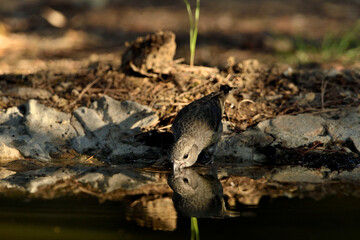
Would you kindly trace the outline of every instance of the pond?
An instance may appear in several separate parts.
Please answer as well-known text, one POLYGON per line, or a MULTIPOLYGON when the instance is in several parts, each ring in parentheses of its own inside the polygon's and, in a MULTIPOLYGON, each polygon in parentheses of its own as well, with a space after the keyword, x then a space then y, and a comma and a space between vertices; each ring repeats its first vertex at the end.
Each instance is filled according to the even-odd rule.
MULTIPOLYGON (((245 178, 232 173, 231 176, 224 174, 224 169, 211 169, 189 168, 175 174, 150 170, 142 170, 142 174, 160 174, 174 192, 166 192, 162 194, 156 194, 153 189, 146 193, 136 193, 122 199, 113 201, 109 200, 101 201, 95 197, 68 196, 52 199, 7 197, 3 196, 0 201, 0 232, 3 239, 160 239, 196 239, 190 228, 197 225, 199 236, 203 239, 236 238, 267 239, 335 239, 344 238, 349 239, 358 236, 358 224, 360 220, 360 201, 355 195, 347 194, 346 186, 350 185, 333 181, 319 183, 279 182, 281 189, 273 182, 264 184, 270 189, 262 195, 255 191, 253 183, 244 181, 241 189, 236 194, 229 191, 229 186, 233 188, 239 187, 236 177, 245 178), (251 201, 256 198, 260 200, 255 204, 242 204, 242 202, 251 201), (253 198, 246 192, 253 192, 253 198), (236 201, 230 200, 235 196, 236 201)), ((161 182, 158 187, 164 187, 161 182)))

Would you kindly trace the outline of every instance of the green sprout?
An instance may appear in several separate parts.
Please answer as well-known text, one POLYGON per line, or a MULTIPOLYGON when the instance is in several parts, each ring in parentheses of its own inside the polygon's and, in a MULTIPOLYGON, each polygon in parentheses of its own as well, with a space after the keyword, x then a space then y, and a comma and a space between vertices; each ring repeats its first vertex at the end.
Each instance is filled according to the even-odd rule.
POLYGON ((191 217, 191 240, 197 240, 201 239, 199 237, 199 233, 198 222, 196 217, 191 217))
POLYGON ((184 0, 184 2, 186 6, 189 18, 190 26, 190 65, 192 66, 194 65, 194 61, 196 44, 198 29, 198 25, 200 13, 200 0, 196 0, 195 16, 193 17, 191 6, 188 0, 184 0), (195 22, 194 20, 195 17, 195 22))
POLYGON ((360 18, 352 27, 342 34, 337 36, 330 33, 325 36, 321 42, 317 44, 316 42, 312 41, 306 41, 300 37, 295 37, 295 53, 300 61, 305 62, 313 59, 312 56, 319 56, 321 60, 349 60, 354 60, 359 59, 360 55, 360 18))
POLYGON ((359 39, 360 31, 360 18, 354 25, 354 26, 342 35, 340 39, 336 37, 329 33, 324 39, 321 45, 321 53, 325 59, 331 58, 335 56, 347 55, 349 57, 359 57, 360 43, 359 39))

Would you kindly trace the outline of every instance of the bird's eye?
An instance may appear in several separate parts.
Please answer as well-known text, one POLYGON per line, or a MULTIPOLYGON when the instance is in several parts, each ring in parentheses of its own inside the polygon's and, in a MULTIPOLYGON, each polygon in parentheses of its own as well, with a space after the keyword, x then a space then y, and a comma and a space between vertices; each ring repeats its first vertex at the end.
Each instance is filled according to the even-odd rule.
POLYGON ((187 178, 183 178, 183 182, 186 183, 188 183, 189 182, 187 178))
POLYGON ((187 159, 188 158, 188 154, 185 154, 184 157, 184 159, 187 159))

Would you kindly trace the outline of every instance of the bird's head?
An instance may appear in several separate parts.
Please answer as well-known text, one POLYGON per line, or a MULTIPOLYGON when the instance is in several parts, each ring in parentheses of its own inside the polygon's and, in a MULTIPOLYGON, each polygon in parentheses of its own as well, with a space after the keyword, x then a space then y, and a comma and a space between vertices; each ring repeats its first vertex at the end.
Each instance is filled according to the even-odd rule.
POLYGON ((177 140, 176 140, 172 146, 169 151, 169 158, 173 166, 174 171, 182 169, 182 168, 192 166, 196 161, 201 150, 198 146, 193 138, 186 137, 182 137, 177 140))

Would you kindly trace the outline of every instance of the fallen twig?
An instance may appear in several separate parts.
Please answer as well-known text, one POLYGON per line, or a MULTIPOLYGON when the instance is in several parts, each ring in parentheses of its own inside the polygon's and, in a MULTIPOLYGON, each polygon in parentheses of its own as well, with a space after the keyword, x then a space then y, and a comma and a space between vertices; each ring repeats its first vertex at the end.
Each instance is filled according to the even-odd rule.
POLYGON ((75 100, 71 103, 69 104, 72 105, 76 104, 76 102, 80 101, 85 93, 95 84, 102 78, 99 77, 95 79, 91 82, 83 89, 79 95, 76 100, 75 100))
POLYGON ((328 82, 323 80, 322 79, 321 90, 321 100, 322 110, 324 110, 324 98, 326 87, 328 82))

